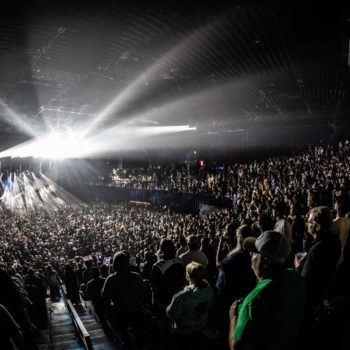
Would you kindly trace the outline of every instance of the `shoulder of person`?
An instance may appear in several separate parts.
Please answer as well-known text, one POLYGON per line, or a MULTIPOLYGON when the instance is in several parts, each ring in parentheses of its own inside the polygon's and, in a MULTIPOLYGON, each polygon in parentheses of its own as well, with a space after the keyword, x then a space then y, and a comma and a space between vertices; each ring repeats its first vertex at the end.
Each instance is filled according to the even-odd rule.
POLYGON ((178 263, 178 264, 182 264, 184 263, 181 257, 181 256, 179 257, 175 257, 171 259, 167 260, 165 260, 163 259, 155 263, 154 266, 156 266, 160 268, 165 265, 170 265, 178 263))
POLYGON ((242 249, 239 250, 227 256, 227 258, 231 258, 229 259, 233 261, 238 260, 246 260, 248 257, 250 260, 250 253, 242 249))
POLYGON ((153 264, 152 268, 159 268, 159 269, 167 262, 163 259, 162 259, 158 261, 153 264))
POLYGON ((142 281, 142 277, 141 276, 138 272, 132 271, 131 270, 130 275, 133 279, 137 279, 142 281))
MULTIPOLYGON (((307 256, 319 255, 321 253, 328 251, 330 247, 329 244, 330 243, 328 239, 320 238, 315 241, 314 241, 309 250, 307 256)), ((333 236, 337 238, 339 237, 335 236, 333 236)))
POLYGON ((177 263, 183 265, 184 264, 183 260, 179 257, 176 257, 172 259, 173 263, 177 263))
POLYGON ((136 276, 140 278, 142 278, 139 272, 135 271, 130 271, 130 275, 134 277, 136 277, 136 276))
POLYGON ((117 274, 116 273, 112 273, 114 274, 111 274, 107 277, 105 282, 108 282, 113 280, 117 278, 117 274))
POLYGON ((187 295, 189 295, 193 293, 193 291, 191 287, 190 286, 186 286, 186 287, 174 295, 174 297, 178 298, 185 297, 187 295))

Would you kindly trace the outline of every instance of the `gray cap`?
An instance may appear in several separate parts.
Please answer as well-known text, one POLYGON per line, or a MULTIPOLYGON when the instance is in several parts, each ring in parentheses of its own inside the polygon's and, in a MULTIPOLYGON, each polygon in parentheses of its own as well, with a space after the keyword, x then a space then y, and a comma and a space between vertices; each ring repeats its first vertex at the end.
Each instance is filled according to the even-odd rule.
POLYGON ((243 242, 243 248, 248 251, 260 253, 265 256, 269 258, 273 261, 279 263, 284 263, 286 258, 290 255, 291 251, 291 246, 285 236, 278 232, 274 231, 264 231, 258 238, 252 237, 247 237, 243 242))

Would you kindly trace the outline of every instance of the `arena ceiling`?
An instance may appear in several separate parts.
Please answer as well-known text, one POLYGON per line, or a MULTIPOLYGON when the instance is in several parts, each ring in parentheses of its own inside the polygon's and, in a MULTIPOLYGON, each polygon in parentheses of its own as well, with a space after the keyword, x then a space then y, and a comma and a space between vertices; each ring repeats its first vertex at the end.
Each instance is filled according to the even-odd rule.
POLYGON ((317 124, 348 120, 349 107, 349 61, 350 15, 346 6, 334 1, 316 3, 309 1, 233 1, 229 2, 163 1, 63 1, 35 0, 2 11, 0 25, 0 134, 25 134, 28 126, 41 129, 50 121, 51 125, 85 121, 104 113, 96 128, 120 120, 134 119, 144 124, 168 125, 187 124, 214 128, 221 125, 228 128, 245 128, 253 125, 284 125, 317 124))

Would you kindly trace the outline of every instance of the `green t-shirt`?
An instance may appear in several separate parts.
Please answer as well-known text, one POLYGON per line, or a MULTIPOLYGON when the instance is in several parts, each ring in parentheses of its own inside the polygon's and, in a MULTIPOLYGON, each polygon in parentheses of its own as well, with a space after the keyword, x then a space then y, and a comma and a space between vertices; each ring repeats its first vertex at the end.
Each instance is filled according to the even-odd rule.
POLYGON ((248 344, 260 350, 271 350, 292 349, 295 338, 302 319, 305 301, 305 287, 303 279, 295 270, 288 269, 276 278, 272 280, 266 279, 259 281, 256 286, 247 296, 239 307, 238 317, 234 335, 234 340, 242 345, 248 344))

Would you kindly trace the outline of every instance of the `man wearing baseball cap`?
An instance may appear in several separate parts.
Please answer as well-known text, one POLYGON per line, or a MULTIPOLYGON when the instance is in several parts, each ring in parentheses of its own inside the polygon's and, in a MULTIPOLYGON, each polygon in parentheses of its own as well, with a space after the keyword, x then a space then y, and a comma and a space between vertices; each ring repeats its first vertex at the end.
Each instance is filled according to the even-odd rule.
POLYGON ((256 287, 242 300, 235 301, 230 310, 230 331, 229 340, 231 350, 238 349, 281 350, 292 349, 303 315, 305 300, 305 288, 303 279, 295 270, 285 268, 285 261, 291 251, 290 243, 281 233, 273 231, 265 231, 257 238, 249 237, 244 240, 243 247, 252 253, 252 268, 258 280, 256 287))

